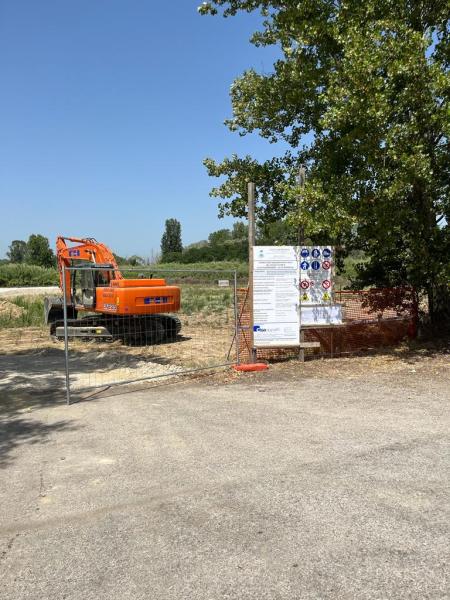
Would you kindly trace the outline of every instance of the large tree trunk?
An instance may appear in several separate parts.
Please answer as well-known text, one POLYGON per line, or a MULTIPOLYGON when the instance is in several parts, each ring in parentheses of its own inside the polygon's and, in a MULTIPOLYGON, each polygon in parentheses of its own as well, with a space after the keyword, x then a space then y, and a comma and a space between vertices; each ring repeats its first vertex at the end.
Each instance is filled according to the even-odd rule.
POLYGON ((450 289, 449 284, 436 284, 431 286, 428 292, 428 303, 430 322, 433 329, 437 335, 450 333, 450 289))

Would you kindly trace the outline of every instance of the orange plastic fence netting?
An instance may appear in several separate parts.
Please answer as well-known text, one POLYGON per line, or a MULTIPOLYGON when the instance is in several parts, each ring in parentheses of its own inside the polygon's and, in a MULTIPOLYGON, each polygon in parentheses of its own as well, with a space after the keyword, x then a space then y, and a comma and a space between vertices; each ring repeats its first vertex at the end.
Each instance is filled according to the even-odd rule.
MULTIPOLYGON (((382 347, 394 346, 407 337, 412 338, 416 336, 417 330, 418 306, 416 292, 410 288, 380 288, 368 290, 347 290, 335 292, 334 301, 342 305, 343 325, 325 327, 303 327, 304 341, 320 341, 320 351, 305 348, 305 357, 337 356, 382 347)), ((250 347, 250 317, 248 292, 247 288, 240 288, 238 293, 239 341, 240 360, 245 363, 251 357, 250 347)), ((264 349, 257 349, 257 360, 273 360, 299 355, 299 348, 285 349, 264 349)))

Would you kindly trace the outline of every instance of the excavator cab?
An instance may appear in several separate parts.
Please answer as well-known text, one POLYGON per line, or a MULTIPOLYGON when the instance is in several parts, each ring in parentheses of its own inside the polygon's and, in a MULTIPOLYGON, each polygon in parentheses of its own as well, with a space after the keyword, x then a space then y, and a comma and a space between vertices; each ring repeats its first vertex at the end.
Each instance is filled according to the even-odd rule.
POLYGON ((81 306, 88 310, 95 308, 96 290, 97 287, 108 287, 114 278, 114 267, 110 264, 96 264, 94 269, 92 262, 86 261, 77 261, 77 265, 84 268, 71 272, 71 292, 72 304, 75 306, 81 306))

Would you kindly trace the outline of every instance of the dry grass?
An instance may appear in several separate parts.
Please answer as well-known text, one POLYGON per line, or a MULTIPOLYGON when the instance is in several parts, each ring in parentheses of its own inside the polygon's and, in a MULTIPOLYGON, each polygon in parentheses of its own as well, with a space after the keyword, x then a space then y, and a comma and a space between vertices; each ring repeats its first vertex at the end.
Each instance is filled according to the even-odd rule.
MULTIPOLYGON (((231 344, 234 332, 233 314, 231 310, 219 315, 206 315, 199 313, 192 315, 180 315, 182 322, 182 332, 178 339, 171 343, 160 344, 152 346, 125 346, 121 342, 75 341, 70 341, 69 348, 71 352, 82 353, 95 351, 99 352, 114 352, 150 360, 154 360, 179 366, 192 368, 224 363, 231 344)), ((0 330, 0 354, 13 354, 18 351, 33 351, 48 348, 64 348, 63 342, 56 341, 50 338, 47 327, 16 327, 0 330)))

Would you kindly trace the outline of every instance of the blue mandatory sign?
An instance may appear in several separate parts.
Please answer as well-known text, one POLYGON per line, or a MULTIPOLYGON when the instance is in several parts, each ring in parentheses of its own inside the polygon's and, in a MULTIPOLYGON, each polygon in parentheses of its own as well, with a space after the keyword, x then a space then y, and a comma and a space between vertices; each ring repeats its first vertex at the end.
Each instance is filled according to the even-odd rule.
POLYGON ((306 248, 302 248, 301 253, 300 253, 303 258, 305 258, 309 257, 309 250, 306 248))
POLYGON ((312 257, 314 258, 318 258, 320 255, 320 250, 316 248, 315 247, 312 251, 312 257))
POLYGON ((331 250, 328 248, 326 248, 322 250, 323 257, 328 258, 331 256, 331 250))
POLYGON ((319 261, 313 261, 311 265, 312 269, 315 270, 319 270, 321 265, 319 261))
POLYGON ((302 270, 308 270, 309 268, 309 262, 305 261, 302 261, 300 265, 302 270))

